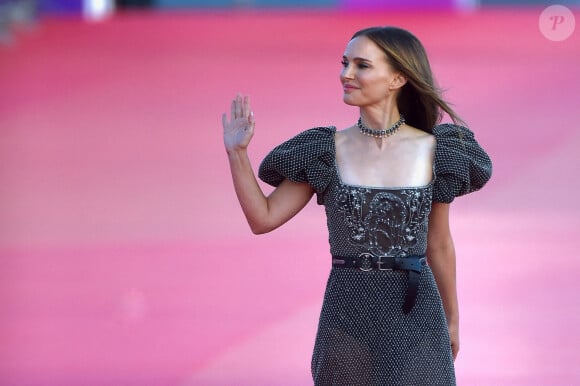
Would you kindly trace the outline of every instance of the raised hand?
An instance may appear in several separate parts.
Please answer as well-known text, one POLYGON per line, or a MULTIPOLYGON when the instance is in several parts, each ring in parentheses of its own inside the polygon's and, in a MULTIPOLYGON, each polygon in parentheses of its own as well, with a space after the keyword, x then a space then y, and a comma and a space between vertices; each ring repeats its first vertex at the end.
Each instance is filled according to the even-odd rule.
POLYGON ((230 121, 228 121, 226 112, 222 116, 223 132, 225 148, 228 152, 247 148, 248 145, 253 135, 255 123, 253 113, 250 107, 250 101, 248 96, 242 97, 239 93, 231 104, 231 114, 230 121))

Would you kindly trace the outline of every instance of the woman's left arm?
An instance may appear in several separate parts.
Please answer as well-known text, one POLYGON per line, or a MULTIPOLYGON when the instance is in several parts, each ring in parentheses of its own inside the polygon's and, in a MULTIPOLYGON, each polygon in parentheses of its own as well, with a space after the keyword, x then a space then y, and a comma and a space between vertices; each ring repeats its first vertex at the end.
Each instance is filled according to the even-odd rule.
POLYGON ((433 202, 429 220, 427 254, 429 265, 433 272, 442 299, 447 321, 450 336, 453 358, 455 359, 459 350, 459 317, 458 302, 456 284, 456 260, 454 244, 451 235, 449 223, 449 204, 433 202))

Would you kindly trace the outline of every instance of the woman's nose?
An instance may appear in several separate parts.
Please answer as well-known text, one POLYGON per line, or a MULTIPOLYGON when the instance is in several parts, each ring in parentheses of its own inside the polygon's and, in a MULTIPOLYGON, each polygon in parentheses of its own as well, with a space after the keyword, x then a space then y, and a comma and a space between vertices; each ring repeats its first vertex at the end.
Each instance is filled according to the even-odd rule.
POLYGON ((345 66, 347 67, 343 67, 343 68, 340 75, 341 79, 353 79, 353 74, 352 67, 349 65, 345 66))

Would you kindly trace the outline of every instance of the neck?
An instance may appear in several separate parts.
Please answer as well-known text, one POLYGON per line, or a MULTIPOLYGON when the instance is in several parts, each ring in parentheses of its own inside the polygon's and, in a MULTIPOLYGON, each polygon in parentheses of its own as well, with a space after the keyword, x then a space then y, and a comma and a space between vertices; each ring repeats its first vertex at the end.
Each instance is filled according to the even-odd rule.
POLYGON ((378 111, 373 111, 369 109, 360 109, 360 116, 365 126, 371 129, 378 130, 389 128, 399 120, 401 115, 400 114, 397 107, 393 105, 393 107, 378 111))

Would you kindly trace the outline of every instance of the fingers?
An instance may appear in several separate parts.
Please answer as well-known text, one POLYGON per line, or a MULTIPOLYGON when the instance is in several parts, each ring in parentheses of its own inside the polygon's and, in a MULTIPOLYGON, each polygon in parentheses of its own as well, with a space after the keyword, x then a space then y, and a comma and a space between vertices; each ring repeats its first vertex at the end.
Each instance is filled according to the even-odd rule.
POLYGON ((231 103, 230 112, 231 120, 234 120, 236 117, 236 102, 234 98, 231 103))
POLYGON ((248 117, 248 122, 252 128, 255 126, 255 121, 254 114, 251 110, 248 117))
MULTIPOLYGON (((250 100, 249 96, 242 96, 241 94, 237 94, 236 98, 232 100, 230 108, 230 113, 232 121, 239 118, 247 118, 250 125, 254 124, 253 112, 251 111, 251 107, 250 100)), ((222 123, 225 129, 227 125, 227 117, 225 112, 222 117, 222 123)))
POLYGON ((235 108, 236 106, 235 113, 235 118, 239 118, 243 117, 243 105, 242 107, 243 102, 242 98, 240 94, 239 93, 236 97, 235 102, 235 108))
POLYGON ((236 98, 232 100, 231 107, 231 111, 230 111, 232 119, 247 117, 250 115, 251 109, 250 104, 250 100, 249 96, 242 96, 241 94, 237 94, 236 98))
POLYGON ((451 345, 453 360, 455 361, 458 355, 459 349, 459 343, 458 339, 452 339, 451 341, 451 345))
POLYGON ((249 96, 244 96, 243 101, 243 111, 244 117, 249 117, 250 113, 250 105, 249 96))
POLYGON ((251 109, 250 101, 249 96, 246 96, 244 100, 245 113, 248 115, 246 115, 248 118, 248 122, 252 128, 255 126, 255 120, 253 111, 251 109))

